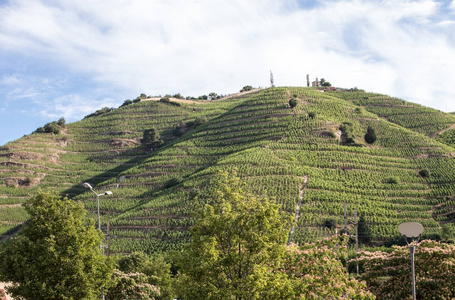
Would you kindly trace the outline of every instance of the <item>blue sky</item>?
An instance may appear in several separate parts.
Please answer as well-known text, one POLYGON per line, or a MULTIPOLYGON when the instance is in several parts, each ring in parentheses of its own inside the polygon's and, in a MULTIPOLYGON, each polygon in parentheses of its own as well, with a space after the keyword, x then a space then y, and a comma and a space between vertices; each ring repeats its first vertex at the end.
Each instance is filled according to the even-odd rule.
POLYGON ((24 0, 0 1, 0 146, 28 134, 40 126, 63 117, 71 123, 102 107, 118 107, 126 99, 133 99, 141 93, 149 95, 180 94, 195 96, 216 92, 220 94, 234 93, 246 85, 265 87, 269 85, 269 70, 273 71, 276 86, 302 86, 306 84, 306 75, 324 77, 334 85, 347 88, 354 87, 395 96, 444 111, 455 111, 455 1, 353 0, 340 1, 252 0, 82 0, 74 1, 24 0))

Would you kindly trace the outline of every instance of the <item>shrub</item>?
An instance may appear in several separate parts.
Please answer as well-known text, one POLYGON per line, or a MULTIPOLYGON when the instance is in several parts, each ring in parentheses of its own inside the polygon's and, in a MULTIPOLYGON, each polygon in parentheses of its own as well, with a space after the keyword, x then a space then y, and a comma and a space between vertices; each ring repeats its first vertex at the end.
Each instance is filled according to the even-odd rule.
POLYGON ((35 131, 35 133, 45 133, 44 127, 38 127, 35 131))
POLYGON ((60 118, 57 122, 58 125, 62 127, 64 127, 66 123, 66 122, 65 118, 61 117, 63 118, 60 118))
POLYGON ((180 180, 177 178, 170 178, 172 179, 167 180, 164 185, 164 188, 169 188, 174 186, 180 183, 180 180))
POLYGON ((314 119, 316 115, 316 113, 312 112, 311 112, 308 114, 309 118, 314 119))
POLYGON ((160 99, 160 102, 166 103, 170 103, 170 98, 167 96, 163 97, 160 99))
POLYGON ((376 141, 377 137, 374 129, 370 126, 368 126, 367 132, 364 137, 365 141, 369 144, 373 144, 376 141))
POLYGON ((298 100, 294 98, 293 98, 289 100, 289 104, 291 108, 293 108, 297 106, 298 102, 298 100))
POLYGON ((394 176, 391 176, 385 179, 385 183, 394 184, 398 184, 400 183, 400 179, 398 177, 394 176))
POLYGON ((54 122, 48 123, 44 126, 44 130, 46 133, 50 133, 59 134, 61 129, 57 122, 56 121, 52 121, 54 122))
POLYGON ((422 177, 427 178, 425 177, 429 177, 430 173, 428 169, 423 169, 419 171, 419 175, 422 177))
POLYGON ((105 107, 103 108, 98 110, 91 114, 87 115, 82 119, 85 119, 91 117, 97 116, 114 110, 114 108, 111 108, 105 107))
POLYGON ((239 91, 242 92, 249 91, 253 89, 253 87, 249 85, 245 86, 239 91))
POLYGON ((193 126, 198 126, 203 124, 207 122, 207 118, 204 116, 199 116, 201 117, 196 117, 193 123, 195 125, 193 126))
POLYGON ((336 220, 337 219, 331 218, 327 219, 326 219, 324 223, 324 227, 326 227, 330 229, 331 229, 335 228, 338 224, 336 220))

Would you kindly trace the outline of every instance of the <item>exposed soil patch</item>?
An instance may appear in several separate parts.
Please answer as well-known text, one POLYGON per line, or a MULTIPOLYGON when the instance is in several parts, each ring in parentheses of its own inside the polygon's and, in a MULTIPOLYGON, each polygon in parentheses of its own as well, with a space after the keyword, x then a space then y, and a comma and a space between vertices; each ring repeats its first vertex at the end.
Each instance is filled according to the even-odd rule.
POLYGON ((133 139, 113 139, 110 141, 110 145, 112 146, 119 147, 128 147, 135 146, 140 144, 137 140, 133 139))

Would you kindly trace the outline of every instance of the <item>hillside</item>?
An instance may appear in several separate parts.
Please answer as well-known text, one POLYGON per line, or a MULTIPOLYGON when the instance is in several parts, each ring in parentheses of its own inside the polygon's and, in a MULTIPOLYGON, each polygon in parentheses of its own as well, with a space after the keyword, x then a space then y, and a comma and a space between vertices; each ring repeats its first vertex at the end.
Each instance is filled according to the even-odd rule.
POLYGON ((81 186, 82 181, 91 183, 99 193, 110 189, 114 195, 100 197, 103 228, 110 222, 111 252, 122 253, 140 249, 150 253, 178 249, 189 237, 188 228, 192 223, 190 215, 197 203, 204 201, 211 176, 219 170, 237 170, 254 194, 267 196, 281 205, 284 211, 295 214, 298 206, 299 218, 291 240, 304 243, 330 234, 335 231, 324 226, 325 221, 335 218, 339 224, 343 224, 343 203, 347 202, 348 214, 352 220, 354 208, 365 218, 377 242, 385 242, 398 234, 397 225, 405 221, 421 221, 427 236, 441 234, 442 227, 453 222, 453 205, 455 164, 453 160, 455 141, 455 116, 391 97, 357 90, 321 91, 312 88, 280 87, 261 90, 215 101, 168 103, 156 101, 142 101, 72 123, 60 134, 35 133, 9 143, 0 149, 0 234, 11 234, 28 218, 19 204, 39 189, 51 188, 82 202, 94 218, 96 211, 95 195, 81 186), (140 143, 144 130, 156 128, 163 142, 160 147, 144 148, 140 143), (365 143, 364 136, 369 126, 375 130, 378 139, 372 144, 365 143), (355 141, 348 145, 339 128, 342 124, 352 132, 355 141), (291 108, 288 101, 296 95, 298 106, 291 108), (421 177, 420 170, 429 170, 430 176, 421 177))

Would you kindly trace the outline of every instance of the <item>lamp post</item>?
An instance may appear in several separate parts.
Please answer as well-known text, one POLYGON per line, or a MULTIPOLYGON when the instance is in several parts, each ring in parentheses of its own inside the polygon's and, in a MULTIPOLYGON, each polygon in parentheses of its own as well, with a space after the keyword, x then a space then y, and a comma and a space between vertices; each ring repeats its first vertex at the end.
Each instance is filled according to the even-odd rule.
POLYGON ((103 193, 99 194, 94 191, 92 186, 89 183, 85 182, 82 184, 86 189, 90 189, 97 197, 97 206, 98 224, 98 229, 101 230, 100 219, 99 199, 99 196, 106 195, 110 195, 113 193, 110 191, 106 191, 103 193))
POLYGON ((405 238, 406 242, 409 247, 411 258, 411 265, 412 287, 412 299, 415 300, 416 298, 415 276, 414 259, 414 255, 416 246, 411 244, 407 241, 409 237, 413 243, 416 238, 417 242, 424 229, 420 223, 412 222, 405 222, 398 226, 399 231, 405 238))
MULTIPOLYGON (((97 208, 98 224, 98 228, 101 232, 100 216, 99 201, 99 196, 106 195, 110 195, 113 193, 110 191, 106 191, 103 193, 99 194, 94 191, 92 186, 89 183, 85 182, 81 184, 87 189, 89 189, 96 195, 97 203, 97 208)), ((102 298, 103 300, 105 299, 104 292, 104 286, 102 289, 102 298)), ((100 251, 102 251, 102 246, 100 243, 100 251)))

